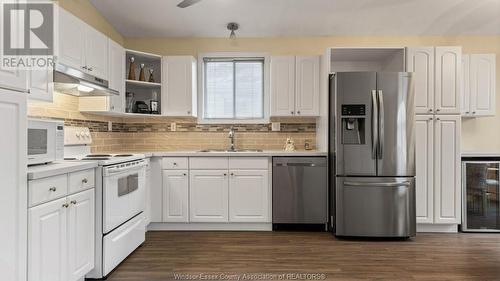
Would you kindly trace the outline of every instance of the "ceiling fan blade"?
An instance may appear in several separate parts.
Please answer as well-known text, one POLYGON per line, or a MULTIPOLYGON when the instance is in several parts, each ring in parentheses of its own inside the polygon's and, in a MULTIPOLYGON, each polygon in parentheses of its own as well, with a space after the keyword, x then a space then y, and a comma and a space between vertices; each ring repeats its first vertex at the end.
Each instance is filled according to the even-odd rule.
POLYGON ((184 0, 178 4, 177 7, 181 8, 185 8, 195 4, 200 1, 202 0, 184 0))

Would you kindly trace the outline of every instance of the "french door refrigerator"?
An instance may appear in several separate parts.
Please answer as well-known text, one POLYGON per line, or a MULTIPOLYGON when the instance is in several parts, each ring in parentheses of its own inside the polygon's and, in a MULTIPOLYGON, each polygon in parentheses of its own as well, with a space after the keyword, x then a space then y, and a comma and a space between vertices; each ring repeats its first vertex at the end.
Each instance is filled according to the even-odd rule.
POLYGON ((330 109, 331 122, 330 129, 335 131, 334 138, 330 137, 330 149, 335 151, 335 235, 340 236, 381 237, 414 237, 416 231, 415 196, 415 119, 412 74, 403 72, 339 72, 334 75, 330 89, 336 91, 330 96, 335 98, 330 109))

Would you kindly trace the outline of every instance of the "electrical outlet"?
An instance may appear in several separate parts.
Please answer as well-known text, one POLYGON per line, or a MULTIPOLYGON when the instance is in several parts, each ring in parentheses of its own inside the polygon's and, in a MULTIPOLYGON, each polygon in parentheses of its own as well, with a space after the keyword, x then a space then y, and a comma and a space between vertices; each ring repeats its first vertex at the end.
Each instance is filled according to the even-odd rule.
POLYGON ((108 121, 108 131, 111 132, 112 130, 112 121, 108 121))
POLYGON ((174 122, 172 122, 170 126, 172 132, 175 132, 177 128, 176 127, 176 123, 174 122))
POLYGON ((272 125, 272 131, 280 131, 281 124, 279 123, 281 122, 273 122, 271 123, 272 125))

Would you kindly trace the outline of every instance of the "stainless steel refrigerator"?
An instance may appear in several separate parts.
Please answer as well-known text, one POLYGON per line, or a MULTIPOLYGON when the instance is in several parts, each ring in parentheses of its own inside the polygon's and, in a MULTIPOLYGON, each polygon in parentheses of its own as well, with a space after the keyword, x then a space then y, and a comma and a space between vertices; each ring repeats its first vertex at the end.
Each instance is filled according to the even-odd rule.
POLYGON ((335 235, 340 236, 383 237, 415 237, 416 227, 415 202, 415 122, 413 82, 411 73, 397 72, 343 72, 332 75, 330 90, 332 99, 330 107, 330 151, 333 152, 335 175, 334 183, 335 197, 335 235))

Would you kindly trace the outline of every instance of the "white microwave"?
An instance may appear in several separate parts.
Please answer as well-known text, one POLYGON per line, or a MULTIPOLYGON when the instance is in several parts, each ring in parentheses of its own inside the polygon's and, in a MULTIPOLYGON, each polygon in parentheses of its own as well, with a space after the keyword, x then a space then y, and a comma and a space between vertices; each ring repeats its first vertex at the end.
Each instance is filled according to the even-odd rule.
POLYGON ((58 160, 64 160, 64 125, 63 121, 42 120, 34 119, 29 119, 28 122, 28 165, 44 164, 58 160))

